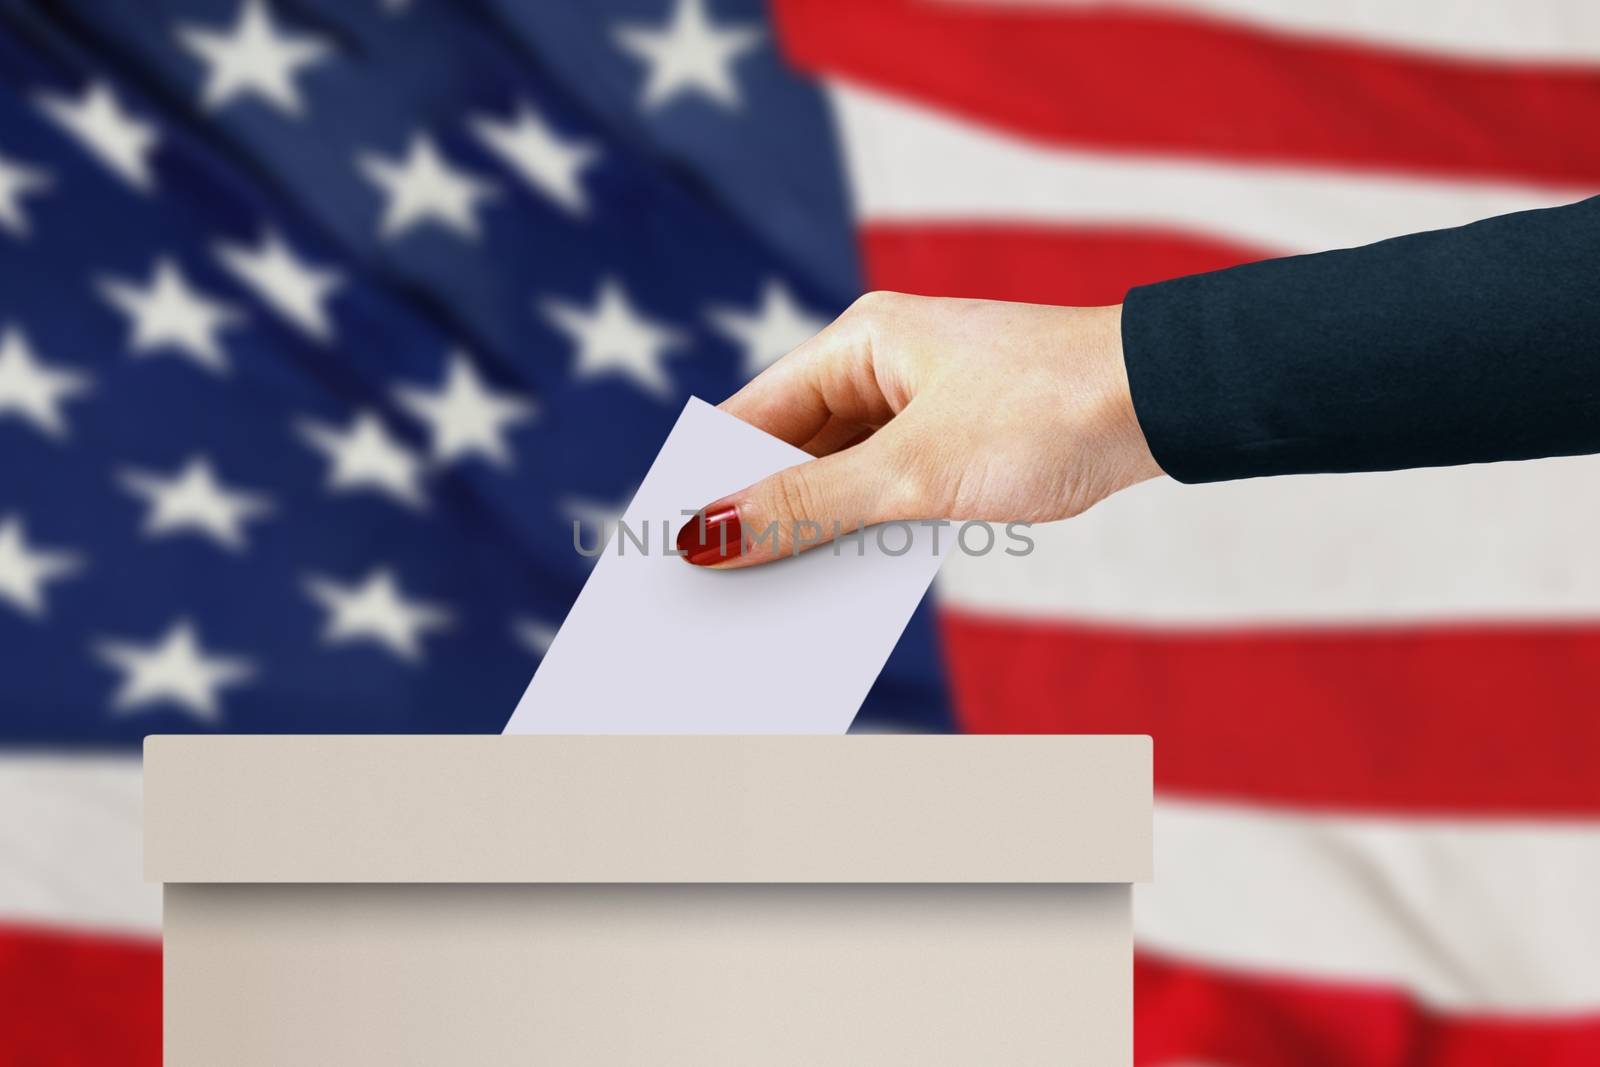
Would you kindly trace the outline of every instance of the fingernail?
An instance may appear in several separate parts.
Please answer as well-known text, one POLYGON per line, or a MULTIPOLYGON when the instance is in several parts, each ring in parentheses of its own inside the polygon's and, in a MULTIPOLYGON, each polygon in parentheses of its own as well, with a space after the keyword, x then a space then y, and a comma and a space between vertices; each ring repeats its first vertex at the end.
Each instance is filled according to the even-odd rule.
POLYGON ((697 516, 684 525, 677 534, 676 545, 688 563, 699 566, 707 566, 738 557, 742 552, 742 528, 736 507, 729 504, 713 506, 701 516, 697 516))

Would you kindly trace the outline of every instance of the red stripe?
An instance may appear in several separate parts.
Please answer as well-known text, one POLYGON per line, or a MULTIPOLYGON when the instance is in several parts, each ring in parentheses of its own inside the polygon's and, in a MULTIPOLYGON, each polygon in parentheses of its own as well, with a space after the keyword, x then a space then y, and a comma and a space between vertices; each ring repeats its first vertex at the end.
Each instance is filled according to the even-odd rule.
POLYGON ((159 1064, 161 1060, 161 954, 157 941, 0 924, 0 1039, 0 1063, 50 1065, 159 1064))
POLYGON ((938 223, 872 223, 862 230, 863 252, 871 287, 930 295, 952 295, 1058 304, 1098 305, 1120 302, 1129 287, 1180 275, 1203 272, 1267 257, 1269 252, 1213 240, 1150 230, 1026 225, 938 223))
MULTIPOLYGON (((1539 1064, 1545 1067, 1585 1067, 1600 1061, 1600 1017, 1546 1020, 1439 1014, 1393 992, 1279 977, 1233 974, 1141 952, 1136 959, 1136 1064, 1145 1067, 1206 1060, 1235 1067, 1501 1067, 1506 1064, 1539 1064)), ((0 998, 6 1022, 0 1064, 156 1064, 160 1062, 160 952, 155 943, 0 926, 0 998)))
POLYGON ((1283 978, 1235 975, 1140 952, 1136 959, 1136 1064, 1145 1067, 1199 1063, 1246 1067, 1588 1067, 1600 1063, 1600 1015, 1555 1019, 1448 1015, 1432 1011, 1397 993, 1283 978))
POLYGON ((892 0, 780 0, 776 5, 781 40, 791 61, 803 69, 849 78, 1017 132, 1069 144, 1133 150, 1585 184, 1600 182, 1600 138, 1582 134, 1600 128, 1600 72, 1593 68, 1441 58, 1308 37, 1292 37, 1177 13, 1134 12, 1103 5, 1041 9, 892 0))
POLYGON ((1157 789, 1185 794, 1385 813, 1592 815, 1600 813, 1600 780, 1592 755, 1600 749, 1600 720, 1593 695, 1600 691, 1600 628, 1581 626, 1470 626, 1384 630, 1149 631, 977 616, 945 611, 946 660, 963 729, 983 733, 1147 733, 1155 737, 1157 789))

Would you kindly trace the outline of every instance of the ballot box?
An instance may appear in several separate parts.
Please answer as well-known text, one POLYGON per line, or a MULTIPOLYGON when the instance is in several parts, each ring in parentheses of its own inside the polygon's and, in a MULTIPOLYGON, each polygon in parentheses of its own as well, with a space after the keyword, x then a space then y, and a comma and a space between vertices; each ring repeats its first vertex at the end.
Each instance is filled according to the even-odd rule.
POLYGON ((164 1037, 168 1065, 430 1064, 669 1065, 1077 1065, 1111 1067, 1132 1062, 1131 884, 1151 874, 1151 747, 1148 737, 162 736, 145 741, 145 877, 164 884, 164 1037))

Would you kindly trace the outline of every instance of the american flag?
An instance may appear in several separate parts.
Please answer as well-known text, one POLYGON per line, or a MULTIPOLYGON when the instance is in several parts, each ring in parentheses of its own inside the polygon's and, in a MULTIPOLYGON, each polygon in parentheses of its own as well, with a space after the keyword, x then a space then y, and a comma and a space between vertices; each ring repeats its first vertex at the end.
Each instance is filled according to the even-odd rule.
MULTIPOLYGON (((783 66, 759 4, 640 2, 610 6, 218 0, 0 5, 0 730, 0 1062, 153 1062, 159 1050, 159 896, 139 876, 138 740, 152 731, 499 732, 592 563, 573 549, 573 520, 589 545, 620 511, 690 393, 718 400, 824 323, 860 290, 842 166, 821 91, 783 66)), ((903 729, 949 724, 926 611, 871 699, 870 718, 903 729)))
MULTIPOLYGON (((959 726, 970 731, 1149 732, 1156 740, 1156 881, 1135 895, 1137 1062, 1235 1067, 1469 1067, 1600 1064, 1600 714, 1599 462, 1579 457, 1526 464, 1197 486, 1149 482, 1041 535, 1030 558, 949 558, 936 593, 959 726)), ((1260 257, 1314 251, 1585 198, 1600 186, 1600 6, 1583 0, 1157 0, 1117 3, 792 2, 777 5, 781 39, 800 67, 825 79, 840 123, 869 286, 1062 303, 1117 303, 1129 286, 1260 257)))
MULTIPOLYGON (((0 1062, 155 1062, 159 1053, 159 895, 139 880, 137 739, 149 731, 498 731, 588 569, 570 534, 617 514, 688 393, 719 399, 867 287, 1065 303, 1108 303, 1143 281, 1580 199, 1600 187, 1600 8, 1583 0, 1155 0, 1125 3, 653 0, 602 3, 228 0, 0 2, 0 887, 0 1062)), ((1158 880, 1137 897, 1137 1061, 1145 1065, 1419 1067, 1600 1063, 1600 772, 1600 652, 1593 460, 1194 487, 1149 483, 1046 531, 1032 557, 950 558, 937 588, 938 660, 929 613, 919 615, 862 714, 868 723, 924 730, 945 725, 948 676, 957 728, 973 731, 1151 732, 1158 740, 1158 880)))

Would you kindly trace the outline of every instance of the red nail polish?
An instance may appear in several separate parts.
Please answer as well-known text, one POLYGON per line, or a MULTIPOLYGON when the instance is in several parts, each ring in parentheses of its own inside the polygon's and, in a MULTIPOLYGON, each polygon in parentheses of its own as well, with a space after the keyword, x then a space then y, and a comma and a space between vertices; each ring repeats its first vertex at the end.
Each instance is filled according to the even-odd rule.
POLYGON ((692 519, 681 528, 677 535, 676 546, 688 563, 699 566, 707 566, 738 557, 743 549, 741 524, 736 507, 730 504, 717 506, 692 519))

